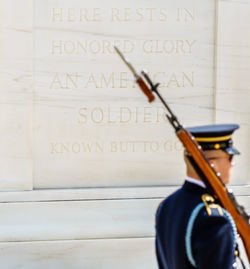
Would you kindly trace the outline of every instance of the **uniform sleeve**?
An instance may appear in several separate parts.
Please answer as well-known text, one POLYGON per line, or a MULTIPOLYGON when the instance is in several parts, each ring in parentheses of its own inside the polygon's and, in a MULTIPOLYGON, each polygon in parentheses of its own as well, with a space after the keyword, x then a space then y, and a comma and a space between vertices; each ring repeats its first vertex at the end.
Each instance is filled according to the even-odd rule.
POLYGON ((157 237, 155 241, 156 256, 157 261, 158 265, 158 269, 164 269, 164 267, 162 263, 161 256, 160 257, 157 241, 157 237))
POLYGON ((230 269, 234 268, 233 264, 235 260, 234 251, 234 235, 232 226, 228 219, 224 216, 208 216, 207 214, 203 214, 203 216, 199 218, 194 228, 193 236, 192 241, 194 257, 197 265, 197 269, 230 269))

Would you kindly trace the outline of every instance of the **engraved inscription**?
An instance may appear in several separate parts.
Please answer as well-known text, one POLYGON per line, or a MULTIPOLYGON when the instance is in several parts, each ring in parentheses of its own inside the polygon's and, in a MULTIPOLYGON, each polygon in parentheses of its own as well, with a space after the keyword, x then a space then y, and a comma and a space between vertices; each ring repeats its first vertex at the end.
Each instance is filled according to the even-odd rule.
POLYGON ((129 53, 133 52, 135 45, 133 41, 131 40, 91 40, 87 39, 89 40, 52 40, 51 43, 51 54, 54 55, 70 55, 93 54, 112 54, 116 53, 114 49, 114 45, 120 48, 125 53, 129 53))
POLYGON ((119 108, 114 111, 111 106, 103 107, 95 107, 91 108, 84 106, 86 107, 80 107, 78 111, 78 123, 81 124, 96 124, 96 125, 105 123, 110 125, 119 124, 138 123, 149 124, 156 123, 167 122, 167 119, 165 115, 165 110, 162 106, 156 107, 139 107, 137 106, 133 108, 127 106, 123 106, 119 108))
POLYGON ((170 10, 167 8, 156 8, 152 7, 136 8, 127 8, 113 7, 108 10, 100 8, 60 8, 51 8, 51 21, 54 23, 66 22, 73 23, 96 23, 101 22, 126 23, 130 22, 137 23, 149 22, 154 23, 166 23, 170 21, 182 22, 187 23, 195 21, 195 9, 193 8, 179 7, 174 10, 170 10))
POLYGON ((144 52, 148 54, 156 53, 165 54, 190 54, 192 53, 193 45, 195 44, 195 40, 147 40, 143 42, 143 52, 144 52))
POLYGON ((177 12, 176 21, 181 22, 195 21, 195 13, 194 9, 190 8, 189 9, 187 8, 177 8, 177 12))
POLYGON ((113 22, 143 22, 147 21, 148 22, 166 22, 167 20, 167 13, 168 13, 166 8, 136 8, 138 9, 130 8, 112 8, 111 11, 111 16, 110 21, 113 22))
POLYGON ((81 8, 78 9, 74 8, 52 8, 51 15, 53 23, 54 22, 100 22, 102 21, 101 10, 100 8, 91 8, 93 9, 81 8))
MULTIPOLYGON (((52 76, 49 88, 52 89, 80 89, 95 88, 99 89, 104 88, 135 88, 135 82, 128 78, 131 78, 131 74, 126 72, 112 72, 108 74, 103 72, 97 73, 81 74, 77 72, 72 73, 57 73, 52 76)), ((174 72, 170 73, 164 72, 158 72, 151 74, 153 81, 161 81, 160 87, 174 88, 178 88, 195 87, 195 78, 193 70, 188 72, 174 72)))
POLYGON ((51 142, 49 145, 50 149, 49 151, 51 155, 56 155, 61 154, 59 155, 75 154, 73 155, 88 153, 101 153, 105 152, 110 153, 155 153, 174 152, 178 152, 183 150, 182 144, 178 141, 167 140, 163 141, 149 140, 151 141, 145 140, 139 141, 93 141, 85 142, 87 141, 64 142, 51 142))
MULTIPOLYGON (((149 75, 153 82, 160 82, 159 91, 177 111, 177 116, 183 116, 182 122, 194 120, 195 108, 189 109, 192 100, 197 106, 202 105, 202 117, 209 118, 211 113, 207 108, 212 102, 211 93, 213 74, 212 61, 214 49, 213 31, 213 5, 206 2, 200 5, 193 1, 163 1, 153 2, 149 5, 140 3, 111 1, 85 3, 79 0, 69 1, 59 1, 49 0, 41 11, 36 10, 35 26, 37 46, 35 50, 37 88, 37 96, 36 100, 38 107, 35 111, 37 129, 36 144, 38 158, 37 163, 41 173, 51 171, 52 178, 57 172, 58 166, 72 174, 71 185, 89 186, 89 181, 84 178, 97 177, 96 184, 105 185, 126 185, 123 177, 127 179, 142 178, 139 174, 153 157, 160 165, 152 164, 151 171, 137 185, 151 184, 152 174, 165 175, 165 167, 161 164, 166 162, 177 163, 183 147, 170 128, 165 109, 157 97, 153 104, 148 104, 144 96, 138 88, 130 71, 117 55, 114 46, 118 47, 139 73, 141 68, 150 69, 149 75), (112 165, 114 160, 118 160, 117 173, 112 165), (120 179, 116 177, 119 171, 125 171, 120 179), (91 164, 87 169, 81 165, 86 159, 86 165, 91 164), (52 162, 43 162, 46 157, 52 162), (98 172, 103 170, 104 176, 98 172), (130 173, 132 166, 134 173, 130 173), (86 177, 81 176, 85 173, 86 177)), ((62 173, 61 180, 46 184, 68 184, 68 173, 62 173)), ((41 0, 37 6, 44 5, 41 0)))
POLYGON ((118 47, 125 53, 133 53, 136 46, 145 54, 169 54, 167 55, 176 54, 181 54, 185 55, 188 54, 192 54, 194 48, 195 40, 145 40, 140 43, 135 44, 135 42, 131 40, 86 40, 51 40, 51 55, 73 55, 96 54, 112 54, 116 53, 114 49, 114 45, 118 47))

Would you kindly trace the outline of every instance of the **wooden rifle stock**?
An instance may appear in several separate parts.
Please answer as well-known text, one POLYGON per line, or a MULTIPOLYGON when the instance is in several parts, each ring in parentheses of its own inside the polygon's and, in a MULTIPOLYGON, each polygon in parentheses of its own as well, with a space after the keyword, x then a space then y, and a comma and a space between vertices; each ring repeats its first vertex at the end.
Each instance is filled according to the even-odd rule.
POLYGON ((179 122, 177 118, 158 91, 159 83, 153 84, 146 72, 142 71, 142 76, 139 76, 129 61, 124 56, 116 46, 115 49, 121 58, 132 72, 138 85, 147 97, 149 102, 152 102, 155 98, 152 92, 156 94, 164 105, 168 112, 166 116, 175 130, 177 136, 190 156, 189 159, 194 168, 206 185, 208 190, 218 201, 231 215, 234 220, 237 229, 242 239, 249 260, 250 262, 250 232, 249 217, 242 206, 237 203, 233 193, 230 193, 214 169, 210 164, 199 144, 195 140, 193 136, 179 122))

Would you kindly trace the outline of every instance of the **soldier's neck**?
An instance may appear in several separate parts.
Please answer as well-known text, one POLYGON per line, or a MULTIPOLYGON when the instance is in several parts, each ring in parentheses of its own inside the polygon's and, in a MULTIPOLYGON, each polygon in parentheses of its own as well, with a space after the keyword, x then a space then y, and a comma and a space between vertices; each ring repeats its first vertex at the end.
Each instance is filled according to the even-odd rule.
POLYGON ((195 171, 190 171, 188 169, 186 174, 188 178, 189 177, 197 180, 203 181, 201 179, 195 171))

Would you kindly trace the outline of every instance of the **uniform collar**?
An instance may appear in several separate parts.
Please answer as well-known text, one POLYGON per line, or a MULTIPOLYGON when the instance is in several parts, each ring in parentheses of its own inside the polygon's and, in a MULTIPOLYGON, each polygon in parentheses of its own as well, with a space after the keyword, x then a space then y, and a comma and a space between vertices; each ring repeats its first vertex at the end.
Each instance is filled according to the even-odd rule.
POLYGON ((185 190, 189 192, 197 193, 197 194, 201 195, 205 193, 207 193, 207 189, 199 185, 194 183, 187 180, 186 179, 182 187, 184 191, 185 190))
POLYGON ((203 181, 189 177, 187 177, 186 176, 185 181, 187 181, 191 183, 195 184, 205 189, 206 189, 206 186, 203 181))

